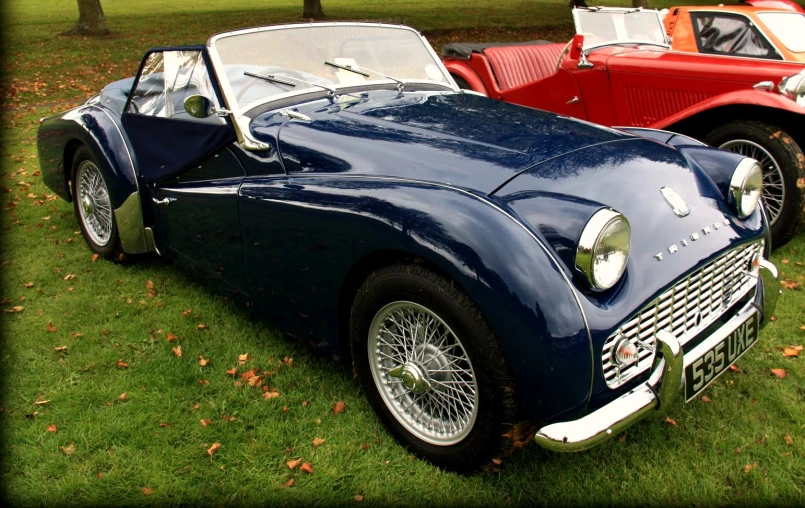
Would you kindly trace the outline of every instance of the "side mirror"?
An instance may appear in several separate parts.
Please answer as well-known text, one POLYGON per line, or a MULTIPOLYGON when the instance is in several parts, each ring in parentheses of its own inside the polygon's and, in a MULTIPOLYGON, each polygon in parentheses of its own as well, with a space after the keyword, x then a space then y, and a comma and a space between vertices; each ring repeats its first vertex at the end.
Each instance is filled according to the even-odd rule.
POLYGON ((584 40, 584 35, 580 34, 576 34, 571 41, 571 45, 569 53, 569 58, 572 60, 577 60, 581 58, 583 48, 584 40))
POLYGON ((195 118, 204 119, 216 113, 215 107, 210 99, 200 94, 196 94, 187 97, 184 101, 184 108, 189 115, 195 118))

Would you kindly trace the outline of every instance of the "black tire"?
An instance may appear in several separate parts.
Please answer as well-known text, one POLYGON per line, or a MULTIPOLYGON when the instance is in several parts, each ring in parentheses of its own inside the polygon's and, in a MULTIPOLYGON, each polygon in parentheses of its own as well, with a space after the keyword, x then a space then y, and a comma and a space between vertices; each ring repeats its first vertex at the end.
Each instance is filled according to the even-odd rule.
POLYGON ((502 437, 518 417, 513 378, 504 353, 477 307, 454 283, 420 265, 397 264, 373 272, 359 289, 351 311, 350 336, 353 363, 369 401, 387 427, 404 446, 417 455, 443 468, 459 472, 473 472, 490 463, 491 459, 511 449, 511 442, 502 437), (475 380, 477 411, 474 423, 466 425, 463 437, 454 444, 435 444, 427 442, 410 431, 399 421, 378 389, 370 363, 376 359, 369 356, 370 328, 376 315, 393 302, 410 302, 425 307, 439 317, 454 334, 469 359, 475 380))
MULTIPOLYGON (((741 150, 738 143, 745 141, 758 145, 770 155, 780 172, 783 191, 781 205, 777 205, 779 210, 771 225, 772 245, 775 249, 785 244, 796 234, 802 222, 803 204, 805 204, 803 192, 796 183, 805 176, 805 156, 793 138, 780 128, 766 123, 753 121, 735 121, 715 129, 706 136, 704 141, 712 146, 720 147, 746 155, 754 156, 746 150, 741 150), (729 145, 736 142, 735 146, 729 145)), ((764 184, 768 183, 767 178, 774 176, 769 174, 777 170, 769 164, 763 164, 764 184)), ((771 200, 771 188, 766 188, 763 194, 771 200)), ((751 151, 747 143, 742 144, 751 151)), ((773 178, 779 179, 779 175, 773 178)))
POLYGON ((108 186, 99 165, 86 146, 82 146, 77 149, 73 159, 71 172, 73 207, 84 238, 91 251, 106 259, 117 259, 121 257, 122 252, 117 226, 114 219, 112 203, 109 197, 108 186), (96 170, 101 179, 102 191, 107 199, 101 206, 109 210, 108 215, 109 221, 108 234, 100 238, 97 232, 93 234, 93 230, 97 230, 92 224, 90 219, 85 218, 89 212, 80 209, 82 205, 79 174, 83 171, 82 167, 86 167, 88 171, 96 170))

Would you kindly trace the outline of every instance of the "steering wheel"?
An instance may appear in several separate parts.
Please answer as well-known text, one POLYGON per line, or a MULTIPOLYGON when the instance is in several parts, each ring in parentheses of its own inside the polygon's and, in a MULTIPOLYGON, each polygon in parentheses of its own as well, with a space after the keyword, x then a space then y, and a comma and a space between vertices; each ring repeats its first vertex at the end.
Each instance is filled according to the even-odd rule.
POLYGON ((557 62, 555 66, 555 72, 559 70, 561 66, 561 64, 565 56, 569 53, 571 45, 573 41, 573 39, 571 39, 564 47, 558 58, 557 62))

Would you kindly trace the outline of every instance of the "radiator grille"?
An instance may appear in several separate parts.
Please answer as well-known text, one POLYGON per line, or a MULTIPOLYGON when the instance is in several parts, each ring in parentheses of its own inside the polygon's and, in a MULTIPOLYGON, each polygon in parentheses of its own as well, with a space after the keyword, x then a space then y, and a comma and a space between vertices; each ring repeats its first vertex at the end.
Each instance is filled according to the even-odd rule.
POLYGON ((746 272, 756 273, 751 265, 761 248, 761 242, 738 247, 724 254, 708 265, 676 283, 620 327, 608 338, 604 345, 601 358, 605 380, 610 388, 616 388, 635 376, 647 370, 651 364, 653 353, 648 349, 640 348, 639 361, 618 371, 612 356, 614 347, 623 337, 634 343, 639 341, 650 346, 654 346, 656 333, 660 330, 667 330, 679 340, 680 344, 684 344, 713 322, 735 301, 747 294, 757 283, 757 279, 746 272))

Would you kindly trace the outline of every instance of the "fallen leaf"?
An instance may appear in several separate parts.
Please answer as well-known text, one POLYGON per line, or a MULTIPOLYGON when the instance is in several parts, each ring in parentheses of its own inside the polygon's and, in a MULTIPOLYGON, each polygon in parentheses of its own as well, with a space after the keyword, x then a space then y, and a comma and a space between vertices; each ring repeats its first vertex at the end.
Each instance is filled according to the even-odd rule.
POLYGON ((25 418, 27 419, 31 419, 36 417, 39 413, 38 411, 34 411, 33 413, 24 415, 25 418))
POLYGON ((727 368, 731 371, 740 373, 742 372, 740 368, 735 364, 732 364, 727 368))
POLYGON ((23 311, 25 307, 21 306, 15 306, 10 309, 5 309, 5 312, 10 313, 18 313, 23 311))
POLYGON ((49 399, 47 400, 38 400, 33 403, 35 405, 45 405, 50 403, 52 401, 49 399))
MULTIPOLYGON (((361 502, 364 500, 364 496, 358 494, 354 496, 354 501, 357 502, 361 502)), ((493 461, 495 460, 494 458, 493 461)))
POLYGON ((788 357, 798 357, 801 349, 797 349, 796 347, 792 346, 787 346, 783 351, 783 356, 788 357))
POLYGON ((52 348, 54 350, 52 351, 63 352, 68 350, 68 346, 64 345, 65 346, 61 346, 52 348))
POLYGON ((736 447, 735 449, 735 453, 738 454, 742 453, 742 449, 740 447, 736 447))
POLYGON ((283 485, 286 487, 290 487, 294 485, 295 481, 293 478, 291 478, 283 485))
POLYGON ((221 443, 215 442, 217 443, 213 443, 211 447, 207 450, 207 455, 211 456, 221 447, 221 443))
POLYGON ((248 385, 252 387, 258 387, 261 385, 262 381, 262 377, 258 376, 254 376, 250 378, 249 378, 247 382, 248 385))
POLYGON ((253 378, 257 376, 257 369, 250 369, 239 376, 245 381, 248 381, 253 378))
POLYGON ((743 470, 745 474, 746 473, 750 473, 756 466, 757 468, 757 464, 746 464, 743 470))
POLYGON ((706 396, 702 396, 701 398, 702 402, 706 403, 710 403, 711 401, 711 399, 710 398, 706 396))
POLYGON ((787 259, 782 259, 781 262, 783 264, 789 264, 790 261, 787 259))
POLYGON ((784 440, 788 446, 793 446, 794 444, 793 439, 789 436, 791 435, 785 435, 783 438, 784 440))
POLYGON ((210 359, 208 358, 206 359, 202 357, 204 356, 199 356, 199 359, 198 364, 203 367, 207 365, 210 361, 210 359))
POLYGON ((186 309, 188 310, 184 311, 181 313, 183 317, 187 317, 188 316, 192 313, 192 309, 186 309))
POLYGON ((251 359, 248 354, 242 354, 238 356, 238 364, 241 365, 245 364, 246 362, 247 361, 251 359))
POLYGON ((787 375, 785 369, 775 368, 777 369, 770 369, 771 373, 777 377, 781 379, 784 379, 787 375))
POLYGON ((498 458, 493 458, 491 462, 497 466, 503 465, 502 464, 502 460, 498 458))
POLYGON ((153 491, 151 488, 147 487, 143 487, 141 490, 143 495, 150 495, 153 491))
POLYGON ((179 339, 179 337, 171 332, 169 332, 166 337, 167 341, 174 341, 179 339))
POLYGON ((171 348, 172 353, 177 357, 182 357, 182 352, 181 345, 177 345, 176 347, 171 348))
POLYGON ((127 368, 130 366, 126 363, 122 361, 124 360, 121 359, 119 359, 116 364, 117 368, 127 368))
POLYGON ((313 439, 312 443, 314 447, 318 447, 325 442, 325 439, 323 438, 318 438, 318 437, 313 439))
POLYGON ((282 361, 283 364, 290 367, 293 366, 293 359, 289 357, 284 357, 282 361))
POLYGON ((665 422, 673 426, 677 426, 677 421, 668 416, 667 415, 665 422))
POLYGON ((227 370, 226 373, 227 375, 231 376, 235 376, 237 373, 237 368, 235 367, 232 368, 227 370))
POLYGON ((346 404, 342 401, 337 401, 334 405, 333 407, 333 411, 334 415, 338 415, 346 409, 346 404))
POLYGON ((127 400, 127 392, 125 392, 118 396, 118 398, 120 401, 124 401, 127 400))
POLYGON ((305 463, 301 465, 300 471, 303 471, 309 474, 311 474, 313 473, 313 469, 311 464, 309 463, 305 463))
POLYGON ((266 400, 274 398, 278 398, 281 394, 277 391, 268 391, 263 393, 263 398, 266 400))
POLYGON ((46 431, 50 433, 55 433, 58 431, 57 428, 55 424, 51 424, 47 426, 46 431))
POLYGON ((297 468, 302 462, 302 461, 301 457, 300 459, 293 459, 286 462, 286 466, 287 465, 289 469, 293 470, 297 468))
POLYGON ((203 427, 206 427, 211 424, 211 420, 209 419, 202 419, 201 418, 200 423, 203 427))
POLYGON ((94 262, 98 260, 100 256, 96 253, 91 256, 91 262, 94 262))
POLYGON ((197 325, 197 329, 202 330, 206 330, 208 328, 207 325, 203 324, 204 323, 200 323, 197 325))
POLYGON ((24 284, 24 287, 29 288, 33 287, 36 284, 33 282, 28 282, 24 284))
POLYGON ((199 409, 200 408, 200 404, 195 404, 191 409, 191 411, 194 411, 199 409))
POLYGON ((72 443, 68 444, 70 445, 60 447, 60 448, 64 454, 69 456, 70 455, 74 453, 75 449, 75 445, 72 443))
POLYGON ((801 284, 790 279, 786 279, 780 282, 781 286, 787 289, 794 290, 798 288, 801 284))
POLYGON ((53 333, 57 331, 57 327, 56 327, 51 323, 49 322, 47 325, 47 331, 51 333, 53 333))
POLYGON ((204 379, 202 380, 197 380, 196 383, 200 385, 208 385, 210 384, 209 380, 204 379))
POLYGON ((170 422, 161 422, 158 427, 165 428, 170 426, 170 422))
POLYGON ((306 400, 302 402, 302 406, 305 407, 307 407, 309 404, 310 403, 306 400))

